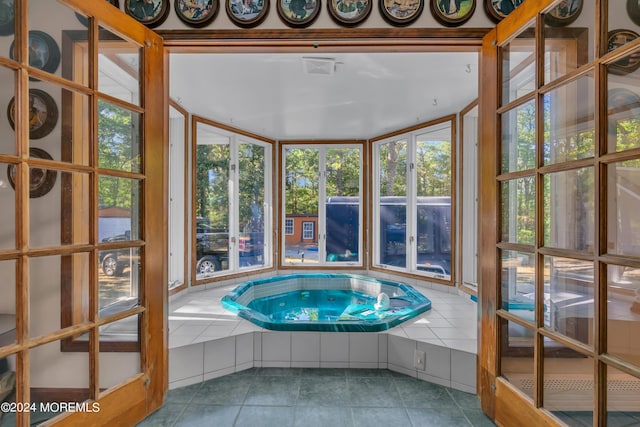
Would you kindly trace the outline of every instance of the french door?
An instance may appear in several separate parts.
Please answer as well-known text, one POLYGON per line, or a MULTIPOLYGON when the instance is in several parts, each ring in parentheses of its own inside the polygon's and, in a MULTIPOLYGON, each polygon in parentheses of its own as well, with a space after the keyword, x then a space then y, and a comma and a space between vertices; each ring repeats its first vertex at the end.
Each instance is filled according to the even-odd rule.
POLYGON ((640 423, 640 348, 637 343, 640 330, 640 224, 636 219, 640 201, 640 74, 637 60, 640 45, 615 30, 632 24, 618 1, 574 2, 542 0, 524 2, 483 39, 480 104, 480 264, 482 317, 479 386, 483 409, 501 425, 615 425, 640 423), (570 15, 579 15, 574 21, 566 18, 570 15), (579 3, 580 10, 568 10, 579 3))
POLYGON ((14 18, 14 26, 3 19, 0 55, 0 73, 3 83, 0 93, 10 104, 10 126, 3 126, 0 147, 0 204, 3 212, 0 216, 0 287, 0 373, 10 406, 3 406, 1 425, 27 426, 47 422, 58 425, 132 425, 160 406, 167 387, 166 269, 167 165, 165 52, 161 38, 105 1, 67 0, 16 0, 3 5, 3 12, 14 18))

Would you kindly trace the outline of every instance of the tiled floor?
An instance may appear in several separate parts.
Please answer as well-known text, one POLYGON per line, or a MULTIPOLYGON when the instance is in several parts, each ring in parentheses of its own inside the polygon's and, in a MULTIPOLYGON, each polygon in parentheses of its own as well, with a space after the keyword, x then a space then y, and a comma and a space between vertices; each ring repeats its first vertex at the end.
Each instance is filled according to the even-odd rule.
POLYGON ((214 426, 287 427, 302 426, 306 427, 381 426, 439 426, 491 426, 495 425, 481 411, 478 398, 474 395, 416 379, 387 370, 361 369, 254 368, 189 386, 168 391, 164 406, 141 422, 138 426, 214 426))

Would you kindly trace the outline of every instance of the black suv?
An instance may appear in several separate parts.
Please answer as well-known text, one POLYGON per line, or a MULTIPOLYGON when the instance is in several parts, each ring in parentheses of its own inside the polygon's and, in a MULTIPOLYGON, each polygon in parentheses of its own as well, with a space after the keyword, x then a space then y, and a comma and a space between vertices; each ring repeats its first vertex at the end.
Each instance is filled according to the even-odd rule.
MULTIPOLYGON (((132 248, 125 248, 127 249, 108 250, 99 252, 99 261, 101 265, 103 273, 108 276, 122 276, 125 268, 129 267, 132 259, 132 248)), ((128 229, 125 233, 108 237, 103 239, 102 242, 115 242, 131 240, 131 233, 128 229)))

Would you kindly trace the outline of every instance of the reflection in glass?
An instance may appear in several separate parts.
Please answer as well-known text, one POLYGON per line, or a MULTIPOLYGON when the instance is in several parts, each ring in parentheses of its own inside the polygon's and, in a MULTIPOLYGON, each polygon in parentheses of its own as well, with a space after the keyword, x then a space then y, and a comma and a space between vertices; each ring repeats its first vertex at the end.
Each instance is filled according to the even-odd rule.
POLYGON ((543 152, 545 164, 550 164, 586 158, 594 156, 594 92, 593 75, 590 73, 545 94, 543 98, 544 118, 544 141, 543 152))
MULTIPOLYGON (((0 121, 0 129, 2 133, 2 138, 0 138, 0 154, 14 155, 17 153, 16 149, 15 132, 14 127, 11 127, 4 117, 0 121)), ((7 101, 14 98, 15 92, 15 72, 5 67, 0 66, 0 81, 2 81, 3 91, 7 101)), ((6 176, 4 171, 7 169, 2 169, 0 172, 0 180, 4 179, 6 176)), ((2 188, 1 183, 0 188, 2 188)))
POLYGON ((197 129, 195 193, 196 225, 196 270, 198 280, 212 275, 218 271, 229 270, 229 222, 230 218, 229 197, 230 167, 230 141, 228 137, 212 131, 210 126, 198 122, 197 129))
POLYGON ((32 257, 29 261, 29 332, 31 337, 39 336, 56 331, 64 327, 88 321, 88 314, 89 253, 77 253, 71 255, 59 256, 32 257), (61 297, 62 288, 70 298, 64 301, 61 297), (62 313, 66 316, 63 325, 61 319, 62 313))
MULTIPOLYGON (((29 383, 31 387, 29 396, 30 400, 40 410, 30 413, 32 425, 39 424, 66 411, 72 402, 79 403, 89 400, 89 374, 90 370, 89 363, 89 352, 60 352, 61 341, 53 341, 46 344, 35 347, 29 350, 29 383)), ((93 408, 91 403, 87 402, 89 408, 93 408)))
POLYGON ((99 354, 99 386, 102 393, 105 393, 110 388, 122 383, 141 372, 141 363, 139 351, 117 352, 109 351, 105 351, 104 344, 115 341, 120 342, 135 343, 139 341, 139 316, 135 315, 113 323, 103 326, 100 330, 100 336, 101 350, 99 354))
POLYGON ((99 316, 103 317, 127 310, 138 305, 139 301, 139 292, 142 270, 140 259, 141 248, 131 247, 100 251, 98 255, 98 265, 99 316))
POLYGON ((98 187, 99 200, 98 223, 98 241, 103 242, 109 242, 140 239, 141 195, 141 182, 137 180, 107 176, 99 176, 98 187))
POLYGON ((83 165, 88 165, 90 160, 90 144, 88 144, 90 132, 89 109, 90 101, 89 96, 78 92, 68 90, 63 88, 61 92, 61 111, 71 111, 73 114, 66 115, 62 115, 61 120, 62 148, 60 156, 60 160, 66 162, 83 165))
MULTIPOLYGON (((50 195, 62 193, 62 209, 52 209, 52 198, 46 197, 30 198, 30 226, 29 243, 31 247, 43 247, 76 244, 89 244, 89 234, 87 226, 89 222, 89 175, 85 173, 57 171, 56 176, 56 183, 50 195), (59 223, 63 226, 52 226, 59 223)), ((39 173, 40 169, 32 168, 32 174, 39 173)))
POLYGON ((593 321, 595 308, 594 303, 594 267, 592 262, 556 257, 544 256, 545 311, 544 324, 549 329, 589 345, 593 345, 593 321))
POLYGON ((619 265, 607 265, 608 288, 607 297, 607 352, 635 365, 640 366, 640 321, 640 269, 619 265))
POLYGON ((535 242, 535 213, 536 193, 534 176, 515 179, 502 182, 501 218, 502 240, 504 242, 527 244, 533 245, 535 242))
POLYGON ((535 320, 535 303, 536 299, 535 280, 535 257, 533 253, 529 253, 506 250, 502 251, 501 264, 501 309, 506 310, 523 319, 533 323, 535 320))
POLYGON ((607 234, 608 238, 607 252, 611 254, 640 257, 640 215, 637 214, 640 210, 640 159, 635 159, 608 165, 608 179, 609 191, 607 192, 608 222, 607 234))
POLYGON ((502 125, 501 171, 505 173, 533 169, 536 165, 536 141, 535 137, 536 129, 536 110, 534 101, 530 101, 511 110, 501 115, 502 125))
MULTIPOLYGON (((100 343, 102 344, 108 342, 126 342, 135 343, 139 342, 140 332, 140 315, 136 314, 114 322, 108 323, 100 327, 100 343)), ((124 367, 123 365, 122 373, 129 377, 129 373, 136 370, 129 367, 132 365, 128 364, 130 366, 124 367)), ((104 382, 108 384, 114 385, 118 383, 114 378, 103 378, 104 382)), ((113 376, 123 378, 117 373, 112 373, 113 376)), ((138 356, 136 355, 132 360, 136 360, 138 356)), ((99 372, 103 372, 102 368, 99 372)), ((103 353, 101 350, 101 357, 103 353)), ((134 372, 132 375, 138 372, 134 372)))
POLYGON ((593 250, 594 204, 594 177, 593 168, 589 167, 544 175, 544 245, 550 247, 586 251, 593 250))
POLYGON ((594 28, 593 16, 595 12, 595 2, 583 0, 561 0, 554 9, 545 14, 544 40, 545 58, 545 84, 555 80, 575 70, 581 66, 593 60, 594 55, 593 43, 589 43, 589 37, 593 38, 594 28))
POLYGON ((407 242, 406 229, 406 203, 407 189, 406 185, 407 167, 407 140, 399 140, 380 144, 379 155, 380 175, 378 179, 380 195, 380 246, 379 251, 381 264, 406 268, 406 246, 407 242))
POLYGON ((534 342, 534 331, 512 321, 500 318, 500 340, 501 344, 500 357, 500 362, 501 374, 511 384, 533 400, 534 394, 534 354, 533 350, 534 342))
POLYGON ((360 258, 360 227, 361 195, 360 188, 361 148, 329 148, 326 152, 326 248, 326 262, 358 262, 360 258))
POLYGON ((640 70, 623 76, 615 76, 609 73, 608 80, 607 108, 608 114, 608 151, 613 152, 617 152, 629 150, 640 147, 640 84, 638 84, 638 78, 640 78, 640 70))
POLYGON ((104 100, 98 100, 98 157, 99 167, 130 172, 139 172, 141 168, 141 139, 140 114, 121 107, 104 100))
POLYGON ((640 394, 640 378, 630 375, 611 366, 607 366, 607 426, 632 426, 640 424, 640 404, 638 398, 640 394))
POLYGON ((3 206, 0 210, 0 250, 7 249, 16 249, 16 217, 15 219, 16 192, 12 190, 12 186, 7 176, 8 171, 16 168, 16 165, 9 165, 5 163, 0 163, 0 206, 3 206))
POLYGON ((452 160, 451 122, 446 123, 429 128, 429 132, 418 135, 416 139, 416 171, 418 204, 417 209, 417 238, 416 253, 417 269, 430 276, 450 280, 451 268, 451 183, 452 160))
POLYGON ((543 382, 543 407, 551 412, 562 421, 571 426, 582 425, 593 425, 594 389, 594 362, 591 358, 578 353, 549 338, 544 339, 543 382))
POLYGON ((140 105, 140 64, 141 48, 138 46, 119 37, 113 33, 101 27, 99 32, 98 55, 98 90, 103 93, 135 105, 140 105))
POLYGON ((0 295, 3 295, 0 299, 0 347, 15 343, 16 339, 16 273, 16 262, 13 260, 0 261, 0 275, 3 279, 0 282, 0 295))
POLYGON ((536 67, 535 52, 536 42, 534 28, 527 29, 506 45, 501 49, 502 61, 502 105, 506 104, 535 90, 535 71, 536 67))
POLYGON ((317 226, 319 198, 319 150, 315 148, 285 148, 284 154, 285 206, 285 219, 293 219, 294 225, 294 234, 285 236, 285 263, 318 263, 318 235, 317 226))
POLYGON ((239 222, 240 232, 238 244, 239 262, 240 267, 261 266, 265 264, 264 252, 265 232, 265 148, 256 144, 242 143, 238 145, 239 167, 239 222))

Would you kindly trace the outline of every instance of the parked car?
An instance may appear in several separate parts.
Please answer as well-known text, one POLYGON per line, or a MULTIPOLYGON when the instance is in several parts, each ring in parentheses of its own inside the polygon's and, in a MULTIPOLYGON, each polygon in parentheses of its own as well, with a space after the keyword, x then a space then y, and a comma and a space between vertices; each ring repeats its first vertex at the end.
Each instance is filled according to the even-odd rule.
MULTIPOLYGON (((108 250, 99 252, 99 260, 103 273, 107 276, 114 276, 118 277, 123 275, 125 269, 129 267, 133 257, 131 248, 125 248, 127 249, 108 250)), ((128 229, 125 233, 108 237, 103 239, 102 242, 114 242, 131 240, 131 233, 128 229)))
MULTIPOLYGON (((207 275, 213 272, 228 268, 230 243, 228 231, 211 227, 206 219, 198 218, 196 222, 196 275, 207 275)), ((239 236, 237 244, 240 258, 240 266, 246 266, 253 265, 261 262, 263 247, 263 237, 264 233, 260 232, 254 233, 245 233, 239 236)))

